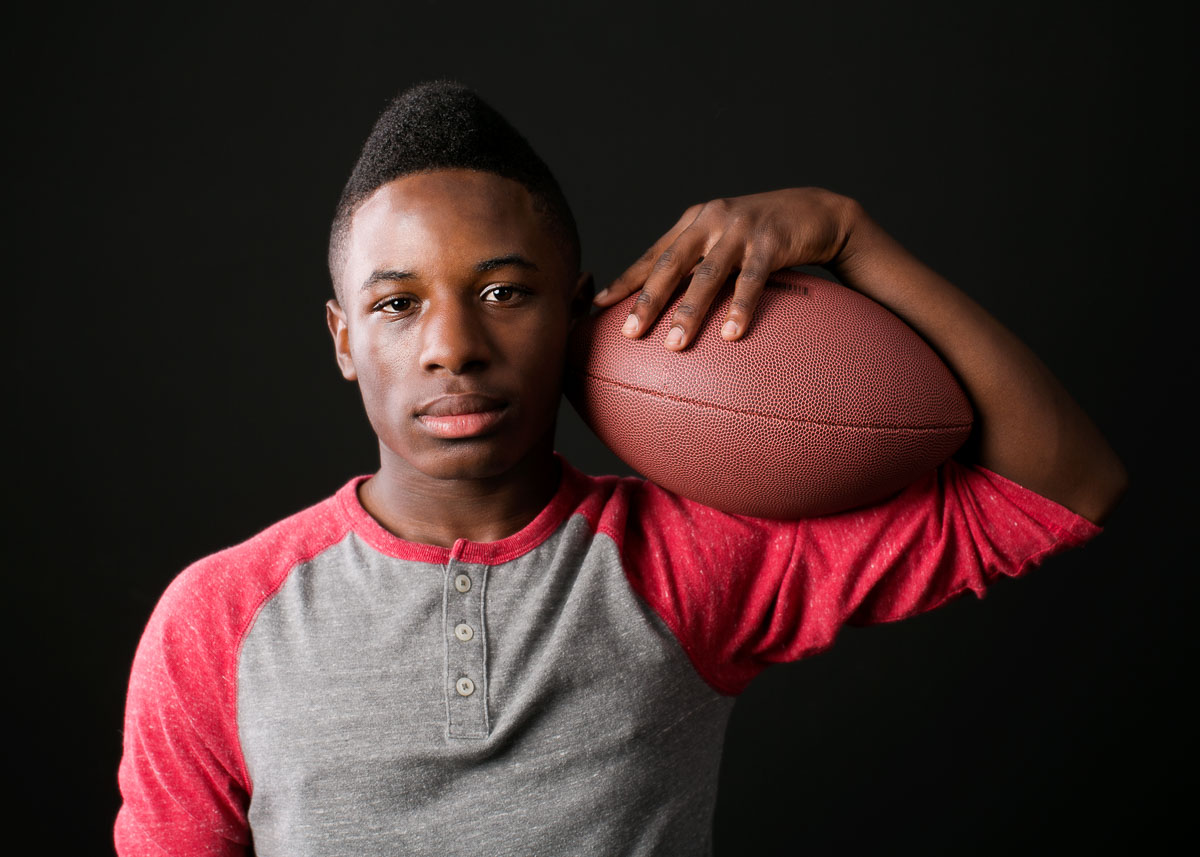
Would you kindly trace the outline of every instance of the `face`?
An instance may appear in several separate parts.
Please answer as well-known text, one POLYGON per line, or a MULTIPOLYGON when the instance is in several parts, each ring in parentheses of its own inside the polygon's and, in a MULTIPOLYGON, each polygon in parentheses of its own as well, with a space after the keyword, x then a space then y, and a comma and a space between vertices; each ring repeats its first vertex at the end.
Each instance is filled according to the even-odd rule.
POLYGON ((578 295, 587 278, 569 271, 562 251, 535 209, 531 196, 519 183, 491 174, 459 169, 406 176, 380 187, 354 214, 339 282, 339 299, 327 304, 327 317, 343 376, 359 384, 368 418, 379 439, 383 469, 408 469, 439 480, 500 476, 531 455, 550 454, 567 336, 579 307, 578 295))

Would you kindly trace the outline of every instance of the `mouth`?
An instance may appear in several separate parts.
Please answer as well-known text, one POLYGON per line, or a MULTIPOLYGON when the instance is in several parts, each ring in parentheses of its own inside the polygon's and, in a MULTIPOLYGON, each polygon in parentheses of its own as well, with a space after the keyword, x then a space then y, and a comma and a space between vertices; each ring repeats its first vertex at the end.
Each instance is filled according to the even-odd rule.
POLYGON ((501 399, 481 394, 470 393, 445 395, 425 403, 416 412, 416 419, 432 436, 443 439, 461 439, 481 436, 493 430, 505 417, 508 412, 508 403, 501 399))

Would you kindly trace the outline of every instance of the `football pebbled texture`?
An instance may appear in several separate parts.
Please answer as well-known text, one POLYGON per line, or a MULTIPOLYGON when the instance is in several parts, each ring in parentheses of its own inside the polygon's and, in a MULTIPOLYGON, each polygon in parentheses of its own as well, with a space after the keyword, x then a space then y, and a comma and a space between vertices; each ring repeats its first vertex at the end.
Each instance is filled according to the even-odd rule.
POLYGON ((730 343, 719 336, 732 293, 732 281, 721 291, 693 342, 682 352, 667 351, 662 345, 683 286, 649 333, 633 341, 620 333, 637 294, 580 323, 571 337, 565 383, 568 399, 597 436, 634 470, 676 494, 733 514, 790 519, 822 515, 872 503, 891 495, 948 458, 968 438, 973 412, 955 378, 929 346, 900 319, 869 298, 828 280, 784 270, 771 276, 746 336, 730 343))

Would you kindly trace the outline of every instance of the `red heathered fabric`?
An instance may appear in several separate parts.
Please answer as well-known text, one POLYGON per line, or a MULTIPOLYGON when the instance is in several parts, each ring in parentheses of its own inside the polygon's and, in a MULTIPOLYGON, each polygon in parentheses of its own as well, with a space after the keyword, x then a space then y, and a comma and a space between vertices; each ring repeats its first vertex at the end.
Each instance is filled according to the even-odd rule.
POLYGON ((868 508, 793 523, 727 515, 669 493, 651 483, 624 482, 620 489, 630 491, 629 503, 609 503, 608 511, 627 513, 630 520, 600 520, 597 527, 617 540, 632 587, 657 611, 680 641, 700 674, 718 691, 736 695, 768 664, 797 660, 829 648, 842 625, 891 622, 931 609, 968 590, 982 597, 987 584, 1001 576, 1018 577, 1050 555, 1081 544, 1100 532, 1100 528, 1060 505, 984 468, 962 466, 952 460, 888 501, 868 508))
POLYGON ((488 544, 461 542, 451 549, 417 545, 395 538, 372 520, 356 499, 357 478, 331 498, 272 527, 247 542, 197 562, 171 584, 150 620, 135 658, 126 710, 125 745, 119 776, 124 801, 114 831, 120 855, 242 855, 250 841, 246 813, 252 786, 241 754, 237 722, 237 665, 241 643, 258 613, 294 568, 343 539, 352 529, 376 549, 402 559, 442 563, 452 554, 478 562, 502 563, 543 543, 569 513, 581 515, 618 545, 629 582, 666 622, 700 673, 718 691, 737 694, 766 664, 797 659, 829 647, 842 624, 892 621, 927 610, 968 589, 982 595, 985 584, 1000 575, 1017 576, 1050 555, 1093 537, 1100 529, 1062 507, 988 471, 950 463, 881 506, 817 519, 788 522, 724 515, 637 479, 585 476, 564 463, 564 477, 557 496, 529 526, 505 540, 488 544))

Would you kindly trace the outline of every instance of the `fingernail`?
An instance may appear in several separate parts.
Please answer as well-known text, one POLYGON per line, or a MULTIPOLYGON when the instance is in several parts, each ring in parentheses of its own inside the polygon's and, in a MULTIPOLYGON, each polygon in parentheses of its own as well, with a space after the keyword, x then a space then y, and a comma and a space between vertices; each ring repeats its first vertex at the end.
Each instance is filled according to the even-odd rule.
POLYGON ((674 348, 679 346, 683 343, 684 334, 683 329, 677 326, 671 329, 665 341, 666 348, 674 348))
POLYGON ((600 302, 608 295, 610 290, 606 288, 602 290, 594 296, 594 302, 600 302))
POLYGON ((638 319, 636 315, 630 313, 623 327, 622 332, 624 335, 629 336, 635 335, 638 329, 638 319))
POLYGON ((723 326, 721 332, 721 336, 726 339, 731 339, 737 335, 739 328, 736 322, 732 320, 728 320, 723 326))

